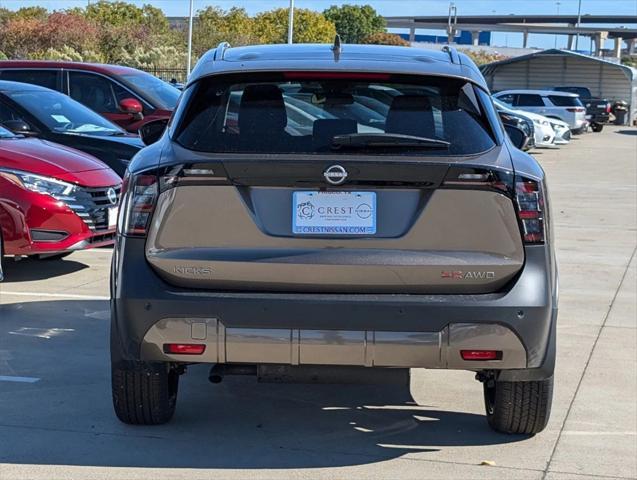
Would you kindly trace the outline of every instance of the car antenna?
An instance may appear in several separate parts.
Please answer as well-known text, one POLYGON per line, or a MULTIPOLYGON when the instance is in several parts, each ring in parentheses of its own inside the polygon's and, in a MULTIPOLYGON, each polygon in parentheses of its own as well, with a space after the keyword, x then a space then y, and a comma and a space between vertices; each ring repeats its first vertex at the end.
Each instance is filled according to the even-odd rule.
POLYGON ((334 60, 338 62, 340 58, 340 55, 342 50, 341 43, 341 39, 340 35, 336 34, 334 39, 334 43, 332 47, 331 48, 334 54, 334 60))

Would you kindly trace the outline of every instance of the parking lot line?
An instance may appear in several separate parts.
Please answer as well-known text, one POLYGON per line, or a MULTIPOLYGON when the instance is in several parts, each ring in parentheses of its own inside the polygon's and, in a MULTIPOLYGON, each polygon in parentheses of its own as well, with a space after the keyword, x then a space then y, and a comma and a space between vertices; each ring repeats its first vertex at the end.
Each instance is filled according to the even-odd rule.
POLYGON ((75 299, 96 300, 110 300, 110 296, 85 295, 77 294, 55 293, 29 292, 18 292, 12 291, 0 290, 0 298, 2 295, 13 296, 34 297, 57 298, 75 299))
POLYGON ((35 377, 31 377, 11 376, 4 376, 0 375, 0 381, 10 382, 25 383, 35 383, 39 381, 40 379, 35 377))

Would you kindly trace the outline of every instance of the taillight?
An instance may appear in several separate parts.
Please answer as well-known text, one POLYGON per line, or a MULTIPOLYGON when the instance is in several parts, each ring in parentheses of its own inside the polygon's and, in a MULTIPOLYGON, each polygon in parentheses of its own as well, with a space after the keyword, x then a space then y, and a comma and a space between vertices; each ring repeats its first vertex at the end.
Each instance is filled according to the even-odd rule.
POLYGON ((611 113, 611 104, 609 103, 606 104, 606 110, 605 108, 606 113, 611 113))
POLYGON ((451 167, 448 172, 443 182, 443 187, 457 188, 484 189, 492 189, 507 193, 512 192, 513 182, 513 175, 507 171, 493 170, 480 168, 464 167, 451 167))
POLYGON ((582 107, 570 107, 566 109, 568 112, 572 112, 579 113, 587 111, 582 107))
POLYGON ((146 236, 150 220, 154 210, 158 194, 158 179, 156 175, 148 174, 130 175, 127 171, 122 188, 122 211, 120 218, 119 230, 122 234, 130 236, 146 236))
POLYGON ((545 238, 545 224, 544 211, 545 204, 544 197, 541 186, 537 181, 520 177, 516 177, 515 186, 515 193, 518 210, 518 215, 522 229, 523 239, 526 244, 540 244, 544 242, 545 238))

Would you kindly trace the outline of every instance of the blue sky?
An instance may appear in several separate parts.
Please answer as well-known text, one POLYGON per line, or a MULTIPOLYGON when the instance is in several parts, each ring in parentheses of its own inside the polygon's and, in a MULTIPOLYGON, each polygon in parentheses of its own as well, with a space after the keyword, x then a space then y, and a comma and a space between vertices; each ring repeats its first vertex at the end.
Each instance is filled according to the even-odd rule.
MULTIPOLYGON (((411 15, 447 15, 449 0, 348 0, 344 2, 332 0, 296 0, 296 7, 322 10, 334 4, 348 3, 353 4, 370 4, 382 14, 388 16, 411 15)), ((511 13, 522 14, 553 14, 558 12, 557 0, 455 0, 459 14, 507 14, 511 13)), ((624 15, 628 18, 633 17, 632 24, 637 24, 637 0, 582 0, 582 13, 624 15)), ((225 9, 235 6, 245 7, 249 14, 278 7, 286 7, 290 0, 195 0, 195 9, 203 8, 209 5, 217 5, 225 9)), ((52 10, 86 5, 90 0, 0 0, 0 6, 11 9, 17 9, 23 6, 40 5, 52 10)), ((128 0, 138 5, 148 3, 161 8, 169 16, 184 16, 188 14, 188 0, 128 0)), ((498 33, 493 36, 493 44, 500 46, 521 46, 521 34, 510 34, 498 33)), ((554 47, 556 37, 546 35, 531 35, 529 45, 545 48, 554 47)), ((577 14, 578 0, 559 0, 559 12, 565 14, 577 14)), ((566 37, 557 37, 557 47, 566 46, 566 37)), ((585 40, 584 47, 588 46, 585 40)))

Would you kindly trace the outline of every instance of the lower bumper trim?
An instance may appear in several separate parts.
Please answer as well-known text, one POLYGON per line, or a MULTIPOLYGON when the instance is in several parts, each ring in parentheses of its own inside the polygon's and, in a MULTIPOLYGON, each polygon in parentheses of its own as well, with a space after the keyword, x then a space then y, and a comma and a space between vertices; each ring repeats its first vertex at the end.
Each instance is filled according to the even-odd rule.
POLYGON ((471 323, 451 323, 440 331, 430 332, 411 332, 315 330, 280 328, 227 328, 215 318, 165 318, 158 322, 146 333, 142 345, 142 359, 149 361, 176 361, 226 364, 232 363, 298 365, 342 365, 374 367, 436 368, 461 369, 507 369, 527 367, 527 352, 518 337, 508 328, 499 324, 471 323), (205 352, 195 358, 191 355, 166 354, 163 350, 164 343, 189 343, 194 341, 206 345, 205 352), (502 358, 496 360, 468 361, 462 359, 460 350, 502 350, 502 358))

